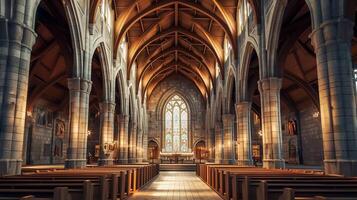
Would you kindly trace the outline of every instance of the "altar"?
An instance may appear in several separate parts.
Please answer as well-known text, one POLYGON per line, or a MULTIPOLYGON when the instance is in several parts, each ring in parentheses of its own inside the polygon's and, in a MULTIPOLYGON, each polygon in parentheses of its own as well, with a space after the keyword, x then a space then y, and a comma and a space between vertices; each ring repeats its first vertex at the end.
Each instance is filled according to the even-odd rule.
POLYGON ((187 163, 194 163, 194 154, 193 152, 189 153, 168 153, 160 152, 161 163, 177 164, 180 163, 182 164, 187 163))

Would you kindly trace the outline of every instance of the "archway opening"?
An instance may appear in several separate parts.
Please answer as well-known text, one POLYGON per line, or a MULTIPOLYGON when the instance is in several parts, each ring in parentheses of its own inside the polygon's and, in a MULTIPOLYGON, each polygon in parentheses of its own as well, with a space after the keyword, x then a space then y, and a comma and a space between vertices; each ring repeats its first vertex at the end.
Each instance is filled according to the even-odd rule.
POLYGON ((251 54, 250 59, 248 66, 247 89, 247 97, 249 102, 251 102, 250 120, 251 122, 251 138, 252 158, 255 165, 262 165, 263 155, 263 142, 261 112, 261 98, 260 93, 258 89, 258 83, 260 71, 259 68, 259 59, 256 51, 253 49, 251 54))
POLYGON ((289 164, 299 164, 320 166, 323 162, 323 146, 321 125, 318 81, 316 57, 310 36, 312 31, 311 14, 307 4, 304 0, 289 3, 285 11, 279 40, 278 53, 278 62, 279 72, 283 82, 280 94, 281 101, 281 119, 283 144, 282 149, 285 161, 289 164))
POLYGON ((87 156, 89 164, 97 163, 100 157, 100 148, 101 126, 101 108, 100 104, 103 98, 103 79, 102 68, 103 70, 101 52, 100 48, 97 48, 94 53, 92 59, 91 76, 92 84, 92 88, 90 93, 89 102, 89 109, 88 126, 87 149, 87 156))
POLYGON ((35 30, 37 37, 31 53, 30 68, 28 84, 27 113, 25 129, 23 161, 26 165, 35 164, 63 164, 66 157, 66 147, 69 141, 68 130, 68 120, 69 94, 67 84, 67 79, 71 77, 73 62, 71 37, 68 24, 66 19, 65 10, 62 4, 54 1, 41 1, 37 9, 35 25, 35 30), (54 22, 58 26, 53 26, 54 22))
POLYGON ((159 145, 155 141, 151 140, 148 142, 148 146, 147 157, 150 163, 159 163, 159 159, 160 153, 159 145))

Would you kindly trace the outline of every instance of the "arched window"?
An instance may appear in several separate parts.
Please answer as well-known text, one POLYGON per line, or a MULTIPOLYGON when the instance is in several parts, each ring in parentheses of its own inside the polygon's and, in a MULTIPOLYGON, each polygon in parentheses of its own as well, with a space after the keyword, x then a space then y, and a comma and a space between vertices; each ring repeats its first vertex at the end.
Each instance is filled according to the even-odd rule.
POLYGON ((188 134, 189 126, 188 122, 189 118, 189 114, 188 107, 186 103, 182 98, 175 94, 167 103, 164 110, 164 139, 164 147, 163 152, 171 153, 175 153, 182 152, 180 153, 189 152, 189 136, 188 134))

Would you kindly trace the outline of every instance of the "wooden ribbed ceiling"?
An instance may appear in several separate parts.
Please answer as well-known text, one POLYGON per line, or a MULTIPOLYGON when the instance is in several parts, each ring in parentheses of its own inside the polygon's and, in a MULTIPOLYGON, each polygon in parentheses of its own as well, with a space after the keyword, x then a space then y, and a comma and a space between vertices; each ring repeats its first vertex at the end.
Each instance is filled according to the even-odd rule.
POLYGON ((117 17, 115 26, 116 42, 116 48, 125 39, 128 43, 128 76, 132 67, 135 62, 137 64, 136 77, 137 75, 136 85, 143 88, 143 95, 150 95, 152 91, 158 83, 166 77, 173 73, 180 73, 192 80, 204 96, 208 94, 216 76, 216 65, 223 71, 224 57, 223 53, 225 37, 231 44, 235 52, 236 50, 236 25, 235 18, 237 0, 159 0, 118 0, 115 2, 117 17))

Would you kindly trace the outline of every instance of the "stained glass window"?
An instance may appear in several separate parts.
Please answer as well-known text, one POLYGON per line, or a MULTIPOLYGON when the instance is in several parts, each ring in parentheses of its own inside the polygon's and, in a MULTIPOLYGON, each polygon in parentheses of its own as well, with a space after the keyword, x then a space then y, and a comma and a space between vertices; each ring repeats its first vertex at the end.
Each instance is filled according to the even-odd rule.
POLYGON ((166 105, 164 115, 164 139, 165 137, 164 144, 164 151, 170 153, 181 153, 189 151, 188 142, 189 144, 188 137, 188 108, 185 102, 182 98, 176 95, 170 99, 166 105))

